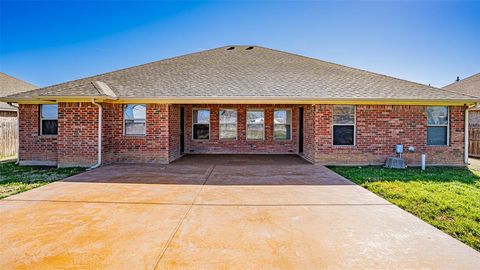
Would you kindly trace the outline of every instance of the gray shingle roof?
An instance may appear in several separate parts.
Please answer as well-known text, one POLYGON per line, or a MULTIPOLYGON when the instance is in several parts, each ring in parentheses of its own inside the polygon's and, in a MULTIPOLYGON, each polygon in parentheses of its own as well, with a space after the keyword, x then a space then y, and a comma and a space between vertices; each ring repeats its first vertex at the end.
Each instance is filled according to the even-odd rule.
POLYGON ((471 76, 443 87, 443 89, 444 89, 464 94, 473 96, 480 97, 480 73, 471 76))
POLYGON ((129 98, 202 99, 263 99, 267 98, 288 99, 333 100, 404 100, 471 101, 473 97, 439 89, 425 85, 332 63, 284 52, 256 46, 249 50, 247 46, 227 46, 163 60, 60 84, 47 87, 9 97, 18 100, 24 99, 45 98, 56 96, 73 96, 78 97, 105 96, 91 84, 97 81, 105 83, 121 99, 129 98))
MULTIPOLYGON (((15 78, 8 75, 4 73, 0 72, 0 97, 10 95, 17 93, 23 92, 37 88, 38 87, 29 83, 15 78)), ((17 109, 13 107, 4 102, 0 102, 0 111, 14 111, 17 109)))

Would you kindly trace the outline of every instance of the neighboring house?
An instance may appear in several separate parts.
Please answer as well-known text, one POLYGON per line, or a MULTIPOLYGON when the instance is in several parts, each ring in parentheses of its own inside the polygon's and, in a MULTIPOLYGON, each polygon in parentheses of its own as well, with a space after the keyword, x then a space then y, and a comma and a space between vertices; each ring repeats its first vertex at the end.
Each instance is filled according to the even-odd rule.
MULTIPOLYGON (((7 156, 12 156, 16 154, 17 148, 17 109, 16 105, 10 105, 0 101, 0 158, 7 156)), ((37 87, 24 81, 12 77, 4 73, 0 73, 0 97, 17 93, 23 92, 37 88, 37 87)))
MULTIPOLYGON (((442 88, 443 89, 480 98, 480 73, 476 74, 461 80, 457 76, 457 81, 442 88)), ((480 108, 473 108, 469 110, 469 120, 468 122, 471 135, 470 138, 470 155, 480 157, 480 108)))
POLYGON ((346 165, 384 164, 387 157, 396 155, 394 145, 403 144, 406 151, 411 145, 415 150, 403 154, 409 165, 419 165, 423 153, 427 153, 427 162, 431 165, 465 165, 465 109, 480 99, 424 85, 293 54, 256 46, 227 46, 159 61, 64 83, 10 96, 0 100, 20 103, 20 163, 66 166, 93 166, 100 158, 103 163, 124 162, 145 162, 168 163, 185 154, 205 153, 298 154, 312 163, 346 165))
MULTIPOLYGON (((443 89, 456 92, 467 95, 474 96, 480 98, 480 73, 476 74, 461 80, 458 79, 453 83, 443 87, 443 89)), ((480 108, 472 108, 469 113, 469 127, 480 128, 480 108)))

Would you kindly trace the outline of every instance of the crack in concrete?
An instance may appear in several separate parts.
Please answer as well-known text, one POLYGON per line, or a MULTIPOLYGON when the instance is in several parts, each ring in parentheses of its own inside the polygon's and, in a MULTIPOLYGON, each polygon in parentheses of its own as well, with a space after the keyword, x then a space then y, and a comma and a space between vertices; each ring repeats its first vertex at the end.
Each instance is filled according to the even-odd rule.
POLYGON ((206 183, 210 177, 214 170, 216 165, 213 165, 209 167, 209 171, 207 171, 205 180, 194 197, 189 207, 177 225, 166 244, 165 245, 162 251, 157 258, 151 269, 152 270, 154 270, 157 266, 163 257, 178 231, 181 226, 193 207, 194 204, 197 199, 197 198, 202 191, 206 183))

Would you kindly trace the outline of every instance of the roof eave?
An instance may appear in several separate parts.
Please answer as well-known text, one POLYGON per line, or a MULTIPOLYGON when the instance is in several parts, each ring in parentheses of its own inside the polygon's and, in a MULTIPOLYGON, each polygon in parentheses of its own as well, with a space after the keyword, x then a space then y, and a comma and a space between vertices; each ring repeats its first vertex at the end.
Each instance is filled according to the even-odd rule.
POLYGON ((89 102, 93 99, 98 102, 121 103, 151 103, 174 104, 270 104, 347 104, 370 105, 435 105, 454 106, 473 105, 480 102, 480 99, 401 99, 391 98, 387 99, 383 98, 338 98, 334 99, 328 98, 312 98, 290 97, 194 97, 122 97, 116 98, 104 95, 102 96, 98 95, 96 96, 36 96, 29 98, 0 98, 0 101, 7 102, 12 102, 22 104, 32 104, 64 102, 89 102))

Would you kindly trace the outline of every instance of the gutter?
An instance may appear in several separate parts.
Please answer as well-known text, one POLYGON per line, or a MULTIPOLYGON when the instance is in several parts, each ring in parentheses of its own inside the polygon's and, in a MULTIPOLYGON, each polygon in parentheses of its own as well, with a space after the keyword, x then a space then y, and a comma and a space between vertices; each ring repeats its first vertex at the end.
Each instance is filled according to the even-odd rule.
POLYGON ((15 164, 18 165, 20 162, 20 154, 19 150, 20 146, 20 138, 19 123, 20 125, 19 116, 20 116, 19 111, 19 106, 13 105, 13 103, 11 102, 7 102, 7 104, 17 109, 17 152, 17 160, 15 164))
POLYGON ((103 109, 101 105, 95 102, 95 99, 92 98, 91 103, 96 106, 98 107, 98 144, 97 159, 97 163, 90 167, 89 170, 97 168, 101 166, 102 162, 102 115, 103 109))
POLYGON ((25 104, 31 104, 63 102, 88 102, 92 99, 102 102, 104 101, 114 103, 144 103, 177 104, 189 103, 194 104, 206 103, 217 104, 313 104, 341 104, 364 105, 419 105, 458 106, 471 105, 480 102, 480 98, 446 99, 406 99, 384 98, 312 98, 290 97, 267 96, 257 97, 242 96, 226 97, 212 96, 214 97, 196 96, 173 97, 171 96, 149 97, 143 97, 139 98, 133 97, 117 97, 109 87, 100 82, 95 82, 95 86, 98 91, 103 91, 97 96, 35 96, 31 98, 0 98, 0 101, 9 102, 15 102, 25 104))

